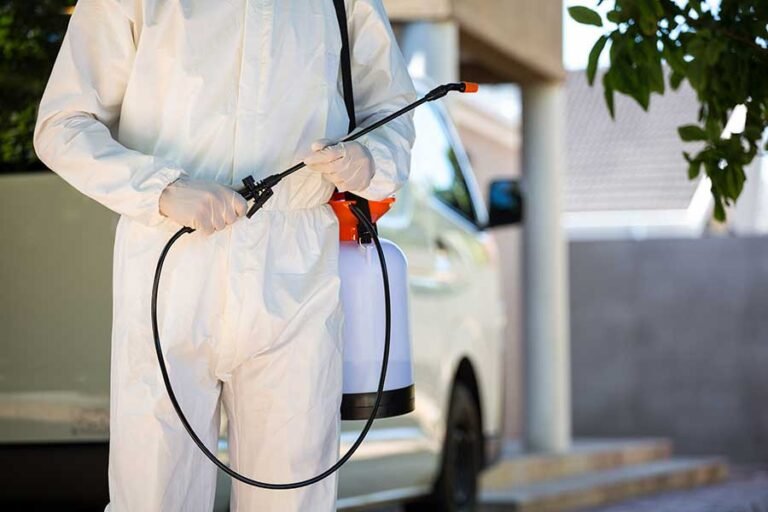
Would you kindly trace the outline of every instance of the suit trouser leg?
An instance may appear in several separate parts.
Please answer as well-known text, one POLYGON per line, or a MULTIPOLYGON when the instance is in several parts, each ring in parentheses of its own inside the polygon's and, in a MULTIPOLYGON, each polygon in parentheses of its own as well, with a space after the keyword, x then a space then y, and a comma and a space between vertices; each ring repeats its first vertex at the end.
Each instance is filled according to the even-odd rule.
MULTIPOLYGON (((113 512, 208 512, 212 511, 215 492, 216 469, 192 442, 173 409, 162 383, 154 353, 150 351, 142 361, 113 365, 111 400, 109 478, 111 502, 108 511, 113 512)), ((206 360, 184 357, 180 361, 172 351, 165 355, 168 369, 179 401, 193 428, 215 454, 219 429, 219 407, 220 383, 208 374, 206 360)), ((130 339, 130 343, 150 343, 145 339, 130 339)))
MULTIPOLYGON (((230 452, 231 464, 240 472, 252 478, 273 483, 293 482, 310 478, 330 467, 338 459, 340 423, 341 373, 342 359, 337 335, 311 320, 304 323, 288 342, 278 345, 265 353, 247 360, 233 372, 231 380, 224 383, 222 395, 229 422, 230 452)), ((336 507, 337 478, 335 474, 320 482, 297 490, 267 490, 254 488, 234 481, 231 508, 234 512, 305 512, 333 512, 336 507)))
MULTIPOLYGON (((190 439, 174 410, 163 383, 154 348, 149 308, 154 268, 161 249, 169 237, 168 233, 121 221, 117 233, 114 272, 114 299, 111 374, 109 483, 111 503, 107 509, 111 512, 207 512, 212 511, 215 492, 216 470, 190 439)), ((175 394, 193 428, 215 454, 219 430, 221 383, 215 371, 218 360, 217 334, 224 295, 219 282, 210 276, 225 275, 227 238, 223 235, 216 237, 187 237, 181 240, 170 254, 163 273, 158 303, 158 322, 164 355, 175 394)))

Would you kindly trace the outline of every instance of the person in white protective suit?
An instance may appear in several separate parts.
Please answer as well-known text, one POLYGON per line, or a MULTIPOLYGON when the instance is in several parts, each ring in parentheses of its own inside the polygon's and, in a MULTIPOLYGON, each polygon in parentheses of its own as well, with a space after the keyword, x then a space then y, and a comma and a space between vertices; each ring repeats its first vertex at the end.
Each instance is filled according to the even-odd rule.
MULTIPOLYGON (((115 239, 109 481, 112 512, 211 511, 217 470, 192 443, 168 400, 154 352, 149 306, 154 268, 163 245, 184 224, 199 230, 177 242, 166 263, 159 301, 160 335, 175 390, 192 426, 214 451, 217 445, 221 403, 228 414, 230 463, 238 471, 258 480, 289 482, 312 477, 338 460, 342 372, 337 220, 327 203, 335 186, 374 200, 392 195, 407 178, 414 134, 411 117, 405 116, 355 142, 326 148, 327 139, 337 140, 346 134, 348 123, 340 80, 340 34, 332 0, 79 0, 41 104, 34 142, 40 159, 75 188, 121 215, 115 239), (246 203, 233 191, 248 174, 260 179, 308 157, 309 166, 278 184, 273 198, 251 219, 244 218, 246 203)), ((346 0, 358 123, 362 126, 397 110, 416 99, 413 87, 380 0, 346 0)), ((233 511, 334 511, 337 479, 332 477, 310 487, 291 491, 267 491, 233 482, 233 511)))

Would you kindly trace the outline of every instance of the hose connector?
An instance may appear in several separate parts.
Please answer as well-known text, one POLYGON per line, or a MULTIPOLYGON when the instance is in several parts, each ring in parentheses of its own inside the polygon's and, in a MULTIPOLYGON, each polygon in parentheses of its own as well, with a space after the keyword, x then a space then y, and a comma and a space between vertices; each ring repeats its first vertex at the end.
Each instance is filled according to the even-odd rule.
POLYGON ((249 219, 255 215, 274 194, 273 188, 280 180, 279 175, 272 175, 258 182, 251 176, 246 177, 243 181, 244 188, 238 192, 247 200, 254 200, 253 204, 246 215, 249 219))

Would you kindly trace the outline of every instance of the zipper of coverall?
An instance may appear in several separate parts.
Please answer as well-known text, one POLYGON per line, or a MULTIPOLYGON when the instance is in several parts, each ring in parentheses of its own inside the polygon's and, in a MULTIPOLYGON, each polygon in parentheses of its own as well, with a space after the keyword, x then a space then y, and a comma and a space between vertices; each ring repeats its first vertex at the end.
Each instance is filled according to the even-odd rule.
MULTIPOLYGON (((243 6, 242 21, 243 25, 241 37, 238 75, 237 80, 237 92, 234 109, 234 123, 232 149, 232 156, 229 175, 229 183, 231 187, 235 188, 235 171, 238 163, 239 145, 240 123, 240 109, 242 90, 244 64, 246 56, 246 45, 248 30, 248 20, 249 2, 252 0, 243 0, 243 6)), ((234 336, 228 336, 228 333, 223 333, 219 346, 220 357, 227 367, 231 366, 236 357, 237 352, 237 348, 233 342, 227 343, 226 339, 233 340, 234 336)), ((232 245, 233 229, 227 229, 227 258, 226 267, 228 271, 231 267, 232 253, 233 249, 232 245)))
POLYGON ((238 146, 240 127, 240 107, 242 91, 242 87, 244 63, 246 56, 245 46, 246 46, 248 27, 248 18, 249 4, 250 0, 243 0, 243 12, 242 19, 243 27, 241 36, 239 65, 237 85, 237 95, 235 101, 233 138, 232 159, 230 169, 230 186, 235 187, 235 169, 237 165, 238 146))

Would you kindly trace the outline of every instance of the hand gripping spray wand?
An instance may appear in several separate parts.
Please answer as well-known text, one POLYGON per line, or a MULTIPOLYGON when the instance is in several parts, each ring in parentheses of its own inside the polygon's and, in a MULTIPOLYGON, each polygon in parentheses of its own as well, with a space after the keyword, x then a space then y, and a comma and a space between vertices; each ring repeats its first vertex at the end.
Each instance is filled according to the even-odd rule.
MULTIPOLYGON (((236 472, 216 457, 198 436, 187 419, 174 393, 162 351, 157 316, 158 293, 164 262, 171 248, 179 238, 196 230, 185 226, 174 234, 164 247, 158 261, 154 277, 151 301, 151 318, 155 349, 166 391, 181 422, 193 441, 212 463, 231 477, 241 482, 255 487, 277 490, 286 490, 304 487, 318 482, 334 473, 349 460, 362 443, 376 418, 404 414, 413 410, 413 385, 395 391, 407 390, 409 399, 402 403, 381 409, 384 396, 390 392, 385 390, 390 352, 392 324, 391 312, 392 308, 390 282, 386 260, 400 259, 402 263, 397 270, 405 280, 405 267, 403 255, 395 245, 379 239, 374 225, 376 218, 386 212, 393 200, 372 203, 372 220, 352 201, 333 201, 332 205, 340 220, 341 235, 343 240, 354 241, 358 239, 357 225, 352 225, 355 219, 364 226, 364 231, 370 234, 375 247, 381 269, 384 303, 384 340, 383 357, 376 392, 353 395, 345 394, 342 403, 342 419, 362 419, 360 410, 369 414, 358 438, 343 456, 328 469, 310 479, 289 483, 271 483, 254 480, 236 472), (345 412, 344 400, 349 396, 354 399, 345 412)), ((273 194, 273 188, 283 179, 306 166, 303 161, 283 171, 256 182, 251 175, 243 180, 244 187, 238 191, 245 199, 254 202, 246 215, 249 219, 261 208, 273 194)), ((473 93, 479 89, 477 84, 464 82, 441 85, 417 101, 359 131, 353 133, 339 142, 353 141, 427 102, 442 98, 450 92, 473 93)), ((351 263, 359 253, 341 251, 340 260, 345 265, 345 253, 351 263)), ((406 347, 409 351, 406 320, 404 330, 406 347)), ((342 275, 342 304, 345 291, 345 283, 342 275)), ((350 293, 354 293, 358 287, 352 287, 350 293)), ((402 400, 402 393, 395 400, 402 400)), ((411 378, 409 371, 407 379, 411 378)))

